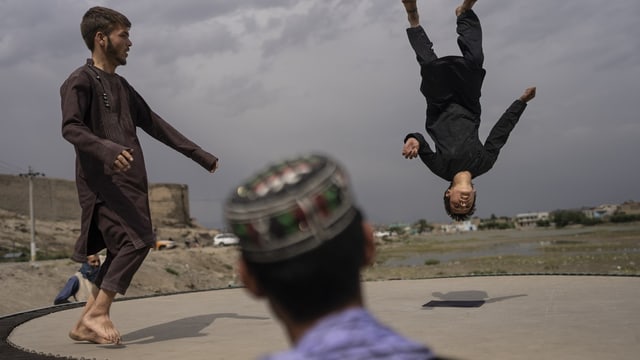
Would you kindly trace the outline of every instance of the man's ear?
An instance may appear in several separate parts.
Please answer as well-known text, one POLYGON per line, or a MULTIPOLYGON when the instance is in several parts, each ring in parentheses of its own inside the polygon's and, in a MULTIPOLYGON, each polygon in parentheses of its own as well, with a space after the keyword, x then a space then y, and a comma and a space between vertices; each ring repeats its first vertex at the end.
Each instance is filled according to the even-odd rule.
POLYGON ((371 225, 367 222, 363 221, 362 225, 363 229, 364 239, 364 261, 363 266, 369 266, 373 264, 375 260, 375 243, 373 233, 373 229, 371 225))
POLYGON ((98 46, 102 47, 105 45, 107 34, 106 36, 103 32, 97 31, 94 38, 94 44, 98 46))
POLYGON ((449 197, 451 196, 451 192, 450 188, 446 190, 445 193, 445 197, 449 197))
POLYGON ((248 292, 252 295, 258 298, 265 296, 263 292, 255 278, 251 273, 246 263, 242 257, 239 257, 237 264, 237 270, 241 281, 245 287, 248 292))

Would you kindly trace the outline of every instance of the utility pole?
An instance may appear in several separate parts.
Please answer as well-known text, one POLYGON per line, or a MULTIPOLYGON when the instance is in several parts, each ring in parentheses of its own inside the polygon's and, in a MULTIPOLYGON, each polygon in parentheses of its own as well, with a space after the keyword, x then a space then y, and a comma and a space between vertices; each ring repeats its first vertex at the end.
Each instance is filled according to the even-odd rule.
POLYGON ((34 214, 33 193, 33 178, 37 176, 45 176, 45 173, 33 172, 31 167, 29 165, 28 173, 24 174, 19 174, 20 177, 27 177, 29 182, 29 206, 30 210, 31 232, 30 257, 31 264, 34 264, 36 260, 36 255, 35 232, 35 218, 34 214))

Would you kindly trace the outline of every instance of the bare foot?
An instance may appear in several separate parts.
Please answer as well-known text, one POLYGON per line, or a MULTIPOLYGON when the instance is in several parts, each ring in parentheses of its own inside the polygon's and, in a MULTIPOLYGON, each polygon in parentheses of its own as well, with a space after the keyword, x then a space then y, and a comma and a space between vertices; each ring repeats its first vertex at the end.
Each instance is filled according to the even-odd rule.
POLYGON ((104 339, 107 343, 119 344, 121 341, 120 334, 110 319, 108 315, 101 315, 93 316, 88 312, 81 320, 81 324, 79 328, 82 329, 83 327, 88 330, 81 333, 87 334, 92 331, 98 338, 104 339))
POLYGON ((408 16, 408 20, 410 24, 411 27, 415 27, 419 26, 419 16, 416 3, 416 0, 402 0, 402 2, 404 6, 408 16))
POLYGON ((99 336, 94 332, 83 326, 78 326, 71 330, 68 335, 72 340, 80 342, 82 341, 86 341, 97 344, 107 344, 112 343, 105 339, 99 336))
POLYGON ((464 12, 471 9, 477 1, 478 0, 464 0, 462 5, 458 6, 455 11, 456 16, 459 16, 464 12))

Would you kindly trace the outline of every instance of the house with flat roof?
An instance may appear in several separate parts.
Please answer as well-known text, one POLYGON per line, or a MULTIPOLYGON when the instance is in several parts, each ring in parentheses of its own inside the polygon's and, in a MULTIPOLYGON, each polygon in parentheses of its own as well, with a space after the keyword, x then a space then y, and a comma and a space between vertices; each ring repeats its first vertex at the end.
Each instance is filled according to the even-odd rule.
POLYGON ((549 212, 532 212, 530 213, 525 213, 517 214, 515 219, 518 227, 535 227, 539 221, 549 221, 549 212))

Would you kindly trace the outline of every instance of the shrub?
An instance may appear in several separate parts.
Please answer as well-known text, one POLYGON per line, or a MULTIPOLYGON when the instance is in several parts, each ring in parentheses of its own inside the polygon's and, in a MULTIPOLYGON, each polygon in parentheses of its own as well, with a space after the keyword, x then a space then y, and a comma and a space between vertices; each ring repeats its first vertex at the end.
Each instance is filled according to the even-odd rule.
POLYGON ((640 221, 640 214, 632 214, 618 213, 620 214, 615 214, 610 217, 610 222, 615 223, 622 223, 629 222, 640 221))

